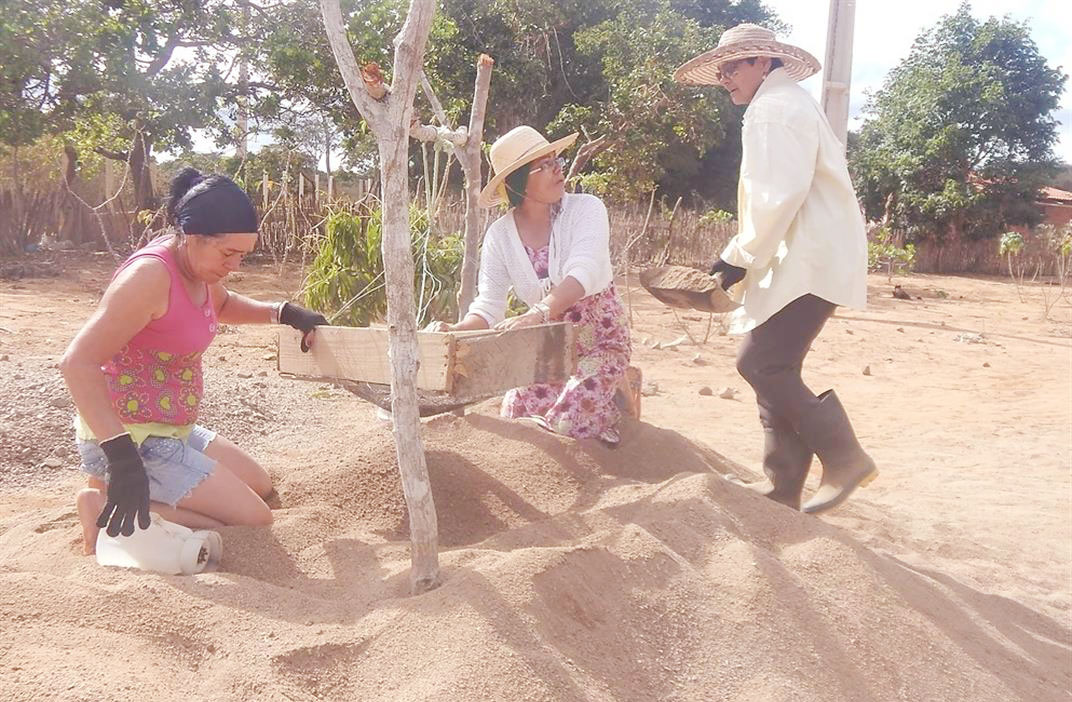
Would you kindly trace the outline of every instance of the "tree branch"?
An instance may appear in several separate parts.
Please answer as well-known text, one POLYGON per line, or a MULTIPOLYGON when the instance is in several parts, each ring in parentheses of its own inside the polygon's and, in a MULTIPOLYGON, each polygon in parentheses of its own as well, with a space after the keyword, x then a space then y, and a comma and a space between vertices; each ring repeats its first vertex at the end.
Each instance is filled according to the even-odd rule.
POLYGON ((426 74, 422 70, 421 75, 421 84, 423 91, 431 106, 436 117, 442 126, 446 127, 450 127, 446 115, 441 103, 435 95, 426 74))
POLYGON ((594 156, 607 149, 610 145, 607 135, 603 135, 598 138, 587 142, 580 147, 572 163, 565 181, 568 183, 580 174, 594 156))
POLYGON ((169 36, 165 44, 158 55, 152 59, 145 72, 145 77, 152 77, 159 73, 166 65, 169 62, 175 48, 183 44, 177 33, 169 36))
POLYGON ((467 155, 475 156, 476 174, 475 180, 480 182, 480 161, 483 138, 483 131, 492 70, 495 62, 493 58, 486 54, 481 54, 477 61, 477 70, 474 88, 474 96, 471 108, 468 132, 469 136, 469 142, 466 149, 467 155))
POLYGON ((422 125, 415 119, 411 124, 409 135, 416 140, 427 142, 434 142, 442 139, 457 147, 464 147, 470 138, 467 128, 451 129, 447 127, 430 125, 422 125))
POLYGON ((368 83, 364 79, 346 35, 339 0, 319 0, 326 33, 345 85, 352 101, 373 132, 377 136, 389 127, 385 107, 368 91, 368 83))
POLYGON ((395 49, 393 65, 393 77, 390 92, 398 97, 392 101, 393 120, 407 117, 406 111, 411 109, 418 82, 422 73, 421 64, 436 6, 435 0, 410 0, 406 21, 394 41, 395 49))
POLYGON ((469 140, 465 147, 457 150, 457 155, 465 176, 466 201, 464 247, 459 294, 459 321, 464 318, 475 296, 478 274, 480 223, 478 200, 482 179, 482 147, 484 122, 494 59, 482 53, 477 60, 477 69, 468 132, 469 140))
POLYGON ((104 148, 105 147, 96 146, 93 151, 100 155, 113 160, 123 161, 125 162, 129 160, 129 152, 119 152, 104 148))

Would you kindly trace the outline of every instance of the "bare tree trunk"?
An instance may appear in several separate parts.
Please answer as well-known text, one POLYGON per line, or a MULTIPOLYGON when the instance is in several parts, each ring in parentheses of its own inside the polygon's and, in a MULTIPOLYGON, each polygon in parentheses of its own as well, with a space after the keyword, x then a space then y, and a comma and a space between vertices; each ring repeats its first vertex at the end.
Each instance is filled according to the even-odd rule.
POLYGON ((362 74, 346 35, 339 0, 321 0, 321 10, 327 35, 350 96, 376 137, 380 159, 382 191, 383 241, 382 245, 388 302, 389 350, 392 366, 392 415, 400 473, 410 518, 411 548, 411 583, 414 593, 437 587, 439 579, 437 520, 421 438, 416 383, 418 356, 413 286, 414 276, 409 225, 408 148, 414 96, 419 82, 425 47, 435 10, 435 0, 411 0, 406 20, 396 39, 392 83, 388 91, 379 81, 362 74))
POLYGON ((421 438, 416 389, 418 361, 414 291, 414 271, 407 207, 390 205, 409 201, 407 175, 408 139, 404 132, 398 144, 380 144, 379 153, 382 165, 382 188, 384 236, 382 249, 387 291, 387 321, 390 332, 389 351, 392 368, 392 414, 397 453, 410 520, 413 572, 411 580, 415 592, 422 592, 438 585, 437 521, 421 438))
POLYGON ((77 244, 83 243, 85 236, 89 232, 84 232, 81 226, 81 213, 79 204, 71 193, 74 187, 77 173, 78 152, 72 144, 65 143, 63 149, 64 153, 62 182, 59 189, 60 207, 60 230, 58 234, 60 240, 69 240, 77 244))
POLYGON ((332 135, 331 128, 326 117, 323 118, 324 132, 324 147, 325 169, 326 175, 330 178, 332 174, 331 159, 332 135))
POLYGON ((14 224, 13 247, 17 253, 23 253, 28 242, 28 233, 24 225, 25 197, 25 191, 23 187, 20 169, 20 159, 19 148, 16 144, 12 149, 11 166, 12 190, 11 191, 12 199, 10 211, 10 221, 14 224))
POLYGON ((145 137, 144 132, 138 130, 135 134, 129 157, 129 164, 135 192, 135 211, 156 209, 156 201, 150 171, 150 167, 152 148, 152 140, 145 137))
POLYGON ((482 182, 482 155, 483 130, 492 69, 494 62, 490 56, 482 54, 477 61, 477 72, 470 118, 469 139, 466 145, 458 151, 458 158, 465 174, 466 207, 463 262, 461 272, 461 286, 459 292, 458 319, 463 319, 476 294, 479 263, 479 246, 481 231, 478 200, 482 182))

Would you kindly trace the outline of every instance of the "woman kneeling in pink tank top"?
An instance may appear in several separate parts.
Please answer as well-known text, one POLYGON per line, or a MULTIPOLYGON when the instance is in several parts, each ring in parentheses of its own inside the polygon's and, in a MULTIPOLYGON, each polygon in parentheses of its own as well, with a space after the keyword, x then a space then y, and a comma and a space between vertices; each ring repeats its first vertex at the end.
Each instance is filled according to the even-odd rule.
POLYGON ((203 391, 202 356, 217 333, 219 324, 282 323, 305 332, 301 347, 306 351, 315 326, 328 323, 322 315, 288 302, 266 303, 228 291, 222 282, 256 246, 258 225, 255 209, 247 196, 231 179, 186 168, 171 183, 168 217, 179 233, 157 239, 133 254, 116 272, 98 308, 66 349, 60 366, 78 411, 75 436, 90 485, 76 497, 87 555, 94 552, 98 529, 107 527, 109 535, 130 534, 149 525, 149 511, 190 528, 270 524, 273 516, 265 501, 273 491, 270 475, 253 458, 228 440, 196 424, 203 391))

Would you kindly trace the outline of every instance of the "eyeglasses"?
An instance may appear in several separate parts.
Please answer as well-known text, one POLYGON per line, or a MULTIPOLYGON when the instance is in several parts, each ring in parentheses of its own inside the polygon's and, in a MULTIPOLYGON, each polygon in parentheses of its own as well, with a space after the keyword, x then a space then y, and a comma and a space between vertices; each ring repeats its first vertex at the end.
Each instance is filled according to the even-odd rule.
POLYGON ((754 59, 745 58, 727 62, 715 68, 714 78, 720 83, 727 79, 735 76, 746 62, 750 63, 754 63, 754 59))
POLYGON ((566 161, 564 157, 556 157, 551 159, 546 159, 533 163, 533 167, 529 171, 530 175, 547 169, 554 171, 564 172, 566 161))

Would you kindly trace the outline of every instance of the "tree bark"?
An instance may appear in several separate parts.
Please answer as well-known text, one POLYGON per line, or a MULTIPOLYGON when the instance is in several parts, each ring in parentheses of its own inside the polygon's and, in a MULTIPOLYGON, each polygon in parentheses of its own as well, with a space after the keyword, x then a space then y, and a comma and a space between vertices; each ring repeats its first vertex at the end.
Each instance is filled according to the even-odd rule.
POLYGON ((610 147, 610 143, 606 135, 603 135, 598 138, 587 142, 580 147, 570 167, 568 175, 566 177, 567 187, 575 193, 577 185, 572 182, 584 169, 593 157, 610 147))
POLYGON ((418 352, 413 281, 414 273, 407 205, 396 206, 392 203, 409 203, 407 176, 408 140, 404 131, 398 142, 381 144, 378 150, 382 167, 382 189, 384 236, 382 250, 387 292, 387 319, 389 331, 389 352, 392 368, 392 416, 397 455, 409 514, 413 568, 411 582, 414 592, 422 592, 438 586, 437 520, 421 437, 416 382, 418 363, 418 352))
POLYGON ((408 132, 427 39, 435 10, 435 0, 411 0, 406 20, 395 42, 392 86, 382 92, 361 73, 345 33, 339 0, 321 0, 321 10, 330 45, 351 98, 375 136, 380 157, 382 193, 383 238, 382 247, 388 301, 389 353, 392 365, 392 417, 399 467, 410 519, 411 549, 411 587, 416 594, 431 589, 439 584, 437 520, 421 438, 416 380, 418 353, 413 285, 414 274, 408 216, 409 206, 408 173, 408 132))
POLYGON ((494 60, 484 53, 478 59, 473 103, 471 108, 468 143, 458 151, 458 159, 465 175, 466 206, 463 260, 461 274, 461 285, 459 293, 458 320, 463 319, 476 294, 479 263, 479 245, 481 237, 478 199, 482 183, 482 154, 483 132, 490 81, 494 60))
POLYGON ((59 240, 69 240, 75 243, 83 243, 80 210, 79 204, 71 193, 74 188, 77 175, 78 152, 72 144, 65 143, 63 149, 64 153, 62 182, 60 189, 60 223, 59 240))

